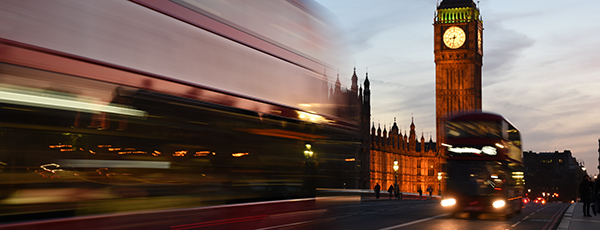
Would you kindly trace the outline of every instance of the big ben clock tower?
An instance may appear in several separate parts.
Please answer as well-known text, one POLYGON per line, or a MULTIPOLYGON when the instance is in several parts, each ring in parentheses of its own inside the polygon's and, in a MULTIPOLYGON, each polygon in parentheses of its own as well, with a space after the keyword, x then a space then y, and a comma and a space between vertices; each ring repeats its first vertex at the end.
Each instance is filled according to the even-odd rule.
POLYGON ((471 0, 444 0, 438 5, 434 25, 434 51, 436 67, 436 125, 437 133, 436 140, 439 146, 444 140, 444 126, 448 118, 462 112, 481 110, 482 106, 482 98, 481 75, 483 50, 482 43, 483 30, 482 21, 476 4, 471 0))

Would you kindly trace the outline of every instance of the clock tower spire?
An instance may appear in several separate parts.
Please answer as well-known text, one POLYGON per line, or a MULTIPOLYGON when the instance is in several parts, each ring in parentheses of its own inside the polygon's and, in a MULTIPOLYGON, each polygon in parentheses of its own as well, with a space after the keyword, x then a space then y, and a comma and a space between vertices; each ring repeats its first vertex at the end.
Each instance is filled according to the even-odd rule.
POLYGON ((444 127, 448 118, 463 112, 478 111, 482 109, 481 75, 483 51, 482 46, 483 26, 478 6, 471 0, 444 0, 438 5, 434 23, 434 52, 436 67, 436 122, 438 150, 444 139, 444 127))

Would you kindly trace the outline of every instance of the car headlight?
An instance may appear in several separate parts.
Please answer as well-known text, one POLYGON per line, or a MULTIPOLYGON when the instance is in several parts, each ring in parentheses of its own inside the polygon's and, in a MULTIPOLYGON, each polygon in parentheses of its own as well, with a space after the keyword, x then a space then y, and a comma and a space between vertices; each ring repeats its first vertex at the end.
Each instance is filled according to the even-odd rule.
POLYGON ((492 205, 495 208, 500 208, 505 206, 506 204, 507 203, 503 200, 496 200, 498 201, 494 201, 492 205))
POLYGON ((449 198, 451 199, 445 199, 441 201, 441 205, 444 207, 451 206, 456 204, 456 200, 453 198, 449 198))

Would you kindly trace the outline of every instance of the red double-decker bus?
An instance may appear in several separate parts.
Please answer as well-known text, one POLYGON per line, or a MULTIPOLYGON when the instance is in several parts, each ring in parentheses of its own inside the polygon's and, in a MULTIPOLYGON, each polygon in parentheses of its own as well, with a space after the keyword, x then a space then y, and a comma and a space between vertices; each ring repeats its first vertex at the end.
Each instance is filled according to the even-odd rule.
MULTIPOLYGON (((66 1, 28 1, 9 0, 0 2, 0 171, 0 228, 30 220, 56 219, 56 226, 75 228, 72 221, 84 221, 87 229, 113 229, 115 224, 108 221, 90 221, 98 216, 154 210, 160 217, 125 218, 123 223, 137 223, 136 228, 167 228, 192 222, 243 217, 249 213, 263 216, 252 211, 228 211, 226 215, 215 212, 201 220, 186 218, 176 209, 255 202, 275 202, 274 211, 286 206, 281 200, 312 199, 318 186, 341 188, 357 181, 354 171, 356 166, 344 161, 357 155, 355 138, 359 130, 358 119, 346 114, 348 103, 330 98, 329 91, 335 83, 325 72, 334 73, 336 69, 348 69, 344 49, 337 38, 336 29, 323 15, 319 4, 310 0, 243 1, 237 0, 210 1, 194 0, 66 1)), ((49 225, 45 222, 29 225, 13 225, 18 229, 49 225)))
POLYGON ((445 166, 447 186, 441 205, 446 209, 453 212, 484 213, 495 213, 505 215, 510 215, 515 212, 519 213, 523 205, 522 200, 524 189, 524 180, 520 133, 517 128, 501 115, 482 112, 476 112, 455 116, 448 120, 446 127, 446 138, 444 144, 447 161, 445 166))

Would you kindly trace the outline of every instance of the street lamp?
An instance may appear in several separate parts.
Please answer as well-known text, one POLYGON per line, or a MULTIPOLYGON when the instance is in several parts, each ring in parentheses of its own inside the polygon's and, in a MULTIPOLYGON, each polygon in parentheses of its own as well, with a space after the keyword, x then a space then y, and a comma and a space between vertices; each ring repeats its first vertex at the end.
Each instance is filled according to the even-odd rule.
POLYGON ((306 143, 305 145, 305 149, 303 152, 305 157, 305 161, 303 162, 304 166, 304 186, 306 190, 308 196, 314 196, 316 191, 316 182, 315 175, 317 162, 316 164, 315 159, 316 156, 312 149, 312 148, 311 144, 306 143))
POLYGON ((441 195, 441 186, 442 172, 438 172, 438 176, 437 176, 439 188, 438 191, 438 195, 442 196, 441 195))
POLYGON ((400 197, 398 193, 399 193, 398 182, 398 174, 397 174, 399 167, 398 161, 395 158, 393 168, 395 172, 395 183, 394 187, 396 191, 396 197, 398 198, 400 197))
POLYGON ((312 159, 313 154, 314 154, 312 150, 311 149, 312 146, 309 144, 305 144, 305 148, 306 148, 304 152, 305 157, 310 159, 311 157, 312 159))

